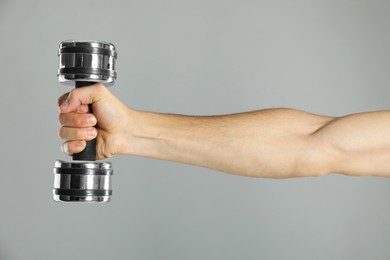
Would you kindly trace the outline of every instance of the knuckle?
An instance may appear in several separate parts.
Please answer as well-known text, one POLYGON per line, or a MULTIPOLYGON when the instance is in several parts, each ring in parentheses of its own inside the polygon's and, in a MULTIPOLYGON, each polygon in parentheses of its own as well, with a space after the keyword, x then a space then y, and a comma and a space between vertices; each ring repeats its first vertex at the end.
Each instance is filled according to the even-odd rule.
POLYGON ((65 131, 64 127, 61 127, 58 131, 58 136, 62 139, 64 139, 64 135, 65 137, 64 132, 65 131))
POLYGON ((67 98, 69 94, 69 93, 70 92, 66 93, 61 96, 57 99, 57 104, 58 106, 62 105, 62 104, 67 98))
POLYGON ((73 104, 74 99, 78 96, 79 89, 75 88, 71 90, 68 95, 67 98, 71 104, 72 102, 73 104))
POLYGON ((60 113, 62 114, 59 114, 58 121, 62 126, 63 124, 64 126, 65 122, 64 114, 60 113))
POLYGON ((62 97, 61 97, 57 99, 57 106, 60 107, 62 103, 62 97))
POLYGON ((69 93, 69 95, 67 96, 71 97, 77 94, 78 90, 77 88, 73 88, 69 93))

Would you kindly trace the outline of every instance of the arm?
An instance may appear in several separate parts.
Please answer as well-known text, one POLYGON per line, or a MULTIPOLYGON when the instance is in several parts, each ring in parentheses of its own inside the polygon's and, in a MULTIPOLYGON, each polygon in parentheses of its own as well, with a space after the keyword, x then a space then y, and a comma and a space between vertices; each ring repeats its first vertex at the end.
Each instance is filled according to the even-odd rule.
POLYGON ((96 117, 98 124, 97 146, 98 160, 117 154, 131 154, 196 165, 234 174, 256 177, 283 178, 309 176, 317 176, 331 172, 338 172, 350 175, 374 175, 387 176, 390 172, 386 162, 390 159, 390 141, 384 142, 385 137, 390 135, 390 112, 377 112, 352 115, 340 118, 321 116, 290 109, 273 109, 219 116, 191 116, 149 113, 128 109, 114 97, 101 85, 72 90, 71 95, 66 95, 60 98, 60 121, 63 126, 60 130, 60 137, 65 140, 64 146, 67 153, 72 154, 82 150, 86 140, 95 137, 87 135, 88 130, 94 131, 93 123, 87 123, 86 117, 96 117), (94 116, 83 113, 87 103, 93 103, 94 116))
POLYGON ((328 162, 329 166, 328 172, 334 172, 341 173, 352 176, 375 176, 390 177, 390 111, 377 111, 373 112, 360 113, 349 115, 333 120, 318 130, 312 135, 321 148, 327 151, 332 159, 328 162))
POLYGON ((187 116, 138 112, 133 117, 135 128, 128 134, 129 138, 124 153, 132 154, 196 165, 206 167, 233 174, 256 177, 282 178, 320 175, 327 171, 322 151, 316 146, 311 134, 333 118, 318 116, 299 111, 288 109, 272 109, 243 113, 218 116, 187 116), (138 118, 143 121, 137 122, 138 118))

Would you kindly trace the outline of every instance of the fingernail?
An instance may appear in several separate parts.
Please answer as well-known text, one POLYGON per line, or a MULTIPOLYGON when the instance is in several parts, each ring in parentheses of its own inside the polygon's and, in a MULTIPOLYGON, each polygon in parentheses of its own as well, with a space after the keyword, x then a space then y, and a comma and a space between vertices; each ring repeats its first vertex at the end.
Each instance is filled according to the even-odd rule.
POLYGON ((94 116, 91 116, 87 117, 87 123, 90 124, 95 124, 96 122, 96 118, 94 116))
POLYGON ((67 153, 68 153, 68 145, 69 144, 65 143, 61 145, 61 148, 62 152, 67 153))
POLYGON ((96 134, 96 129, 88 129, 87 132, 88 135, 91 136, 95 136, 96 134))

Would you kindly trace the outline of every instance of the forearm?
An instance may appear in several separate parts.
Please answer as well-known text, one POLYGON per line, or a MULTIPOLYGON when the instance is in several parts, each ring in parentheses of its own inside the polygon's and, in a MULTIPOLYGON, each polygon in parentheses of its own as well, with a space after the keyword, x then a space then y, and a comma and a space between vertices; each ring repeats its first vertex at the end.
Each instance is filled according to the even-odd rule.
POLYGON ((334 118, 314 115, 295 110, 285 109, 271 109, 230 115, 205 117, 148 113, 131 111, 132 123, 133 128, 129 132, 124 152, 144 156, 196 165, 210 168, 229 173, 255 177, 282 178, 319 175, 327 172, 327 163, 320 149, 316 149, 316 141, 311 135, 334 118), (322 162, 315 160, 322 157, 322 162))

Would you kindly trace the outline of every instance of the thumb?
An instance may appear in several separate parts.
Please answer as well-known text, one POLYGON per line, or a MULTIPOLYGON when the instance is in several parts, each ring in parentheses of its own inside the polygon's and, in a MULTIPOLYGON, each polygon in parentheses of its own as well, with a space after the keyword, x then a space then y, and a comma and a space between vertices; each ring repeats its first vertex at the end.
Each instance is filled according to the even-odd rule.
POLYGON ((61 104, 59 108, 62 113, 66 113, 72 111, 77 111, 78 108, 83 105, 87 105, 92 104, 100 100, 102 97, 104 93, 101 91, 105 90, 105 88, 101 83, 96 83, 96 84, 89 86, 77 88, 72 90, 68 95, 65 101, 61 104))

